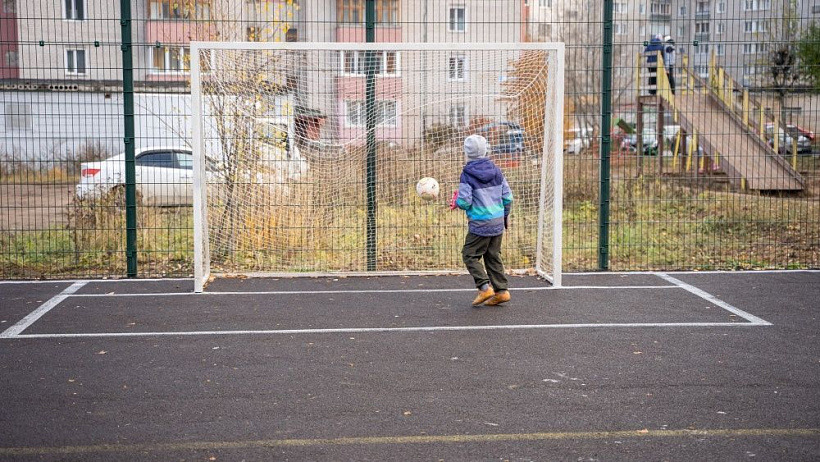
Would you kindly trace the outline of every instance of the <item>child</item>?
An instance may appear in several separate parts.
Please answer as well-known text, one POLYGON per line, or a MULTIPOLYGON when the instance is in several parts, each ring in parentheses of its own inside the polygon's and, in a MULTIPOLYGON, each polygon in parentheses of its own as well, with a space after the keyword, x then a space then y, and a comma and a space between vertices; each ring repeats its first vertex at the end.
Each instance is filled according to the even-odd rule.
POLYGON ((466 211, 469 222, 469 227, 462 253, 463 260, 469 272, 473 277, 479 292, 471 305, 476 306, 486 302, 486 305, 494 306, 510 300, 508 284, 500 254, 503 233, 507 226, 507 220, 513 199, 511 190, 506 179, 501 171, 487 156, 487 140, 479 135, 469 135, 464 142, 464 150, 467 162, 463 169, 458 190, 454 195, 450 205, 452 209, 457 207, 466 211), (483 257, 484 263, 479 262, 483 257))
POLYGON ((666 70, 671 89, 671 93, 675 95, 675 84, 674 69, 676 62, 676 49, 674 40, 668 34, 664 38, 663 59, 664 63, 667 68, 666 70))

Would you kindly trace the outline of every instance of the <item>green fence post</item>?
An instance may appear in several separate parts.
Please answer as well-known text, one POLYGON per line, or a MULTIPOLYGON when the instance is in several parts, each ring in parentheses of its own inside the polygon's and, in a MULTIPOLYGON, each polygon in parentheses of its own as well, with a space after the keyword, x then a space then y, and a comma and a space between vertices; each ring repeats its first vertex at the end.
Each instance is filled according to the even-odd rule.
POLYGON ((131 2, 127 0, 121 0, 121 25, 122 39, 123 99, 124 121, 126 217, 126 243, 127 277, 137 277, 137 223, 136 206, 135 151, 134 104, 133 59, 131 20, 131 2))
POLYGON ((610 211, 610 169, 611 125, 612 111, 611 106, 612 84, 613 18, 613 0, 604 0, 603 5, 604 11, 603 29, 602 70, 603 68, 601 95, 602 99, 602 110, 600 156, 601 161, 600 168, 599 215, 599 235, 598 270, 607 270, 609 266, 609 233, 610 211))
MULTIPOLYGON (((367 151, 366 164, 367 225, 366 249, 367 255, 367 271, 373 271, 377 269, 376 260, 376 136, 375 130, 376 122, 376 93, 375 89, 376 71, 374 67, 376 62, 374 51, 368 50, 366 54, 366 93, 365 97, 366 117, 366 147, 367 151)), ((366 43, 375 43, 375 27, 376 17, 375 0, 366 0, 366 43)))

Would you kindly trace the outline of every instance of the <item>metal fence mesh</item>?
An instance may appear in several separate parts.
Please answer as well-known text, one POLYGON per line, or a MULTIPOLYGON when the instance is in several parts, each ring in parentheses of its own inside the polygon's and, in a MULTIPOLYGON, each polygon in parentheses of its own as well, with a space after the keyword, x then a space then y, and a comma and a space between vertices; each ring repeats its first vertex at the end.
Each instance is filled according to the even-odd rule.
MULTIPOLYGON (((818 112, 817 89, 819 34, 813 24, 820 15, 820 1, 718 1, 466 0, 458 2, 375 0, 376 42, 494 42, 561 41, 566 43, 564 207, 563 258, 565 271, 670 269, 817 268, 820 264, 820 211, 817 143, 818 112), (664 48, 675 45, 674 62, 664 48), (660 66, 647 56, 659 53, 660 66)), ((184 177, 190 168, 184 153, 190 148, 190 40, 336 42, 365 42, 368 0, 251 1, 247 0, 142 0, 123 3, 98 0, 3 0, 0 13, 0 279, 124 277, 132 261, 139 277, 192 275, 193 225, 184 177), (110 194, 84 195, 84 184, 125 185, 124 160, 96 164, 126 151, 125 95, 133 93, 135 168, 146 175, 135 182, 162 192, 160 198, 149 197, 136 186, 136 244, 128 246, 125 188, 111 188, 110 194), (123 79, 123 20, 131 27, 133 89, 123 79)), ((445 124, 463 130, 478 116, 466 108, 442 115, 445 124)))

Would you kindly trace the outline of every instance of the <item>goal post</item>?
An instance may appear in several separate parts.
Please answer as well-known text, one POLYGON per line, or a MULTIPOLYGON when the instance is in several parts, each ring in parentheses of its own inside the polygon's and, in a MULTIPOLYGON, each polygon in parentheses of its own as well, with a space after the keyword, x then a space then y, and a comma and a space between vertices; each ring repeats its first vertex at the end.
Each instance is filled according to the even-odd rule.
POLYGON ((564 45, 560 43, 330 43, 191 42, 191 68, 195 292, 202 292, 212 274, 251 275, 425 274, 465 272, 460 253, 468 226, 464 212, 449 210, 448 203, 464 165, 463 138, 478 133, 489 140, 489 157, 502 169, 514 194, 509 227, 503 240, 502 257, 508 272, 540 275, 556 286, 561 286, 564 94, 564 45), (436 177, 442 191, 437 200, 424 201, 415 194, 416 181, 424 177, 436 177), (375 142, 375 166, 367 155, 368 126, 375 142), (367 76, 375 76, 375 89, 366 92, 367 76), (375 178, 375 192, 367 187, 375 178))

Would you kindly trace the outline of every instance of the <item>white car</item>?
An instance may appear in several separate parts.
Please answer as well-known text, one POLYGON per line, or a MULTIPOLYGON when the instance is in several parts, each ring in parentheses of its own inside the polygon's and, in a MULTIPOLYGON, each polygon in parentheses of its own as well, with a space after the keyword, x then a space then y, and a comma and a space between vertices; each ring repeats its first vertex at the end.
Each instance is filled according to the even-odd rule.
MULTIPOLYGON (((177 147, 153 147, 138 149, 135 155, 135 169, 138 198, 145 205, 169 206, 191 205, 193 194, 193 157, 190 149, 177 147)), ((76 189, 76 197, 82 200, 90 200, 102 198, 125 189, 125 152, 104 160, 81 164, 81 177, 76 189)))
POLYGON ((591 144, 592 128, 574 128, 569 130, 565 135, 566 137, 564 143, 564 151, 569 154, 578 154, 583 150, 589 147, 591 144))

